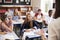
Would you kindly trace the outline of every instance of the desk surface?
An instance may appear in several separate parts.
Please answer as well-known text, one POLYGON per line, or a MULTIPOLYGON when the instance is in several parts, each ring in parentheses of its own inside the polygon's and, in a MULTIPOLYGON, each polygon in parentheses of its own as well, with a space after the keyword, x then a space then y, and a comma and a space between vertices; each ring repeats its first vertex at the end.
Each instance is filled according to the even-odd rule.
POLYGON ((19 38, 13 31, 12 33, 8 33, 4 35, 0 35, 1 39, 19 39, 19 38))
POLYGON ((21 24, 25 21, 21 19, 17 21, 13 21, 13 24, 21 24))
POLYGON ((40 37, 40 35, 35 34, 33 35, 27 35, 27 37, 31 38, 40 37))
MULTIPOLYGON (((40 31, 40 29, 38 29, 33 31, 28 32, 24 32, 24 36, 27 36, 29 38, 34 38, 39 37, 41 36, 35 33, 40 31)), ((45 38, 47 34, 48 35, 46 32, 45 34, 45 38)))

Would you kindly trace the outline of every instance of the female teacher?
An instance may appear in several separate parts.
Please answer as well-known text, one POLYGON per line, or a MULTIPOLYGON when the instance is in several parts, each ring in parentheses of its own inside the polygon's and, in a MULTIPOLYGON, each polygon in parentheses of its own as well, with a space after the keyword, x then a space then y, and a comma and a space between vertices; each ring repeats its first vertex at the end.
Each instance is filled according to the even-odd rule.
POLYGON ((49 24, 48 28, 48 32, 49 36, 48 35, 48 40, 60 40, 60 0, 56 0, 56 11, 54 17, 56 20, 55 20, 49 24))

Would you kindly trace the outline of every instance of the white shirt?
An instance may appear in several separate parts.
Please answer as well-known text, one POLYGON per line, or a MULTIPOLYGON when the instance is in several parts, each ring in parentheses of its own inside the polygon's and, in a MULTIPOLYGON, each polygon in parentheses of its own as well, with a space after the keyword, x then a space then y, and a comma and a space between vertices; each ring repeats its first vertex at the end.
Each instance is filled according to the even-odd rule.
POLYGON ((60 17, 56 19, 48 25, 48 40, 60 40, 60 17))
POLYGON ((46 22, 48 24, 54 20, 53 18, 48 16, 49 15, 45 15, 45 19, 44 19, 46 22))
POLYGON ((8 11, 4 14, 8 16, 13 16, 13 12, 11 11, 8 12, 8 11))

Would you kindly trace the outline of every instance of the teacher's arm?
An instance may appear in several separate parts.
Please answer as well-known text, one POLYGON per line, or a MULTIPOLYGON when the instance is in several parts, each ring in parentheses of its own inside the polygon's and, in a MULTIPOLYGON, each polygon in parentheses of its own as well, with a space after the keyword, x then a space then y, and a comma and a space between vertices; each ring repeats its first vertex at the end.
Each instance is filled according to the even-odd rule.
POLYGON ((54 24, 53 22, 49 24, 48 27, 48 40, 58 40, 57 37, 56 30, 57 32, 56 28, 57 30, 55 23, 54 24))

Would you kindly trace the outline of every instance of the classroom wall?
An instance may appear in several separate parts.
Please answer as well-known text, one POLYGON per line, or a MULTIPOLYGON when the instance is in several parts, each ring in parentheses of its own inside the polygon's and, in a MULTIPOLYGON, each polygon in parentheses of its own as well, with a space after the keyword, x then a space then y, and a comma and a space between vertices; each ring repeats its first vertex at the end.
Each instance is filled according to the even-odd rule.
POLYGON ((53 9, 53 2, 55 2, 55 0, 31 0, 31 4, 33 8, 34 11, 40 8, 43 12, 48 12, 48 10, 53 9))
POLYGON ((34 11, 38 9, 39 7, 40 9, 41 0, 31 0, 31 4, 33 8, 34 11))

